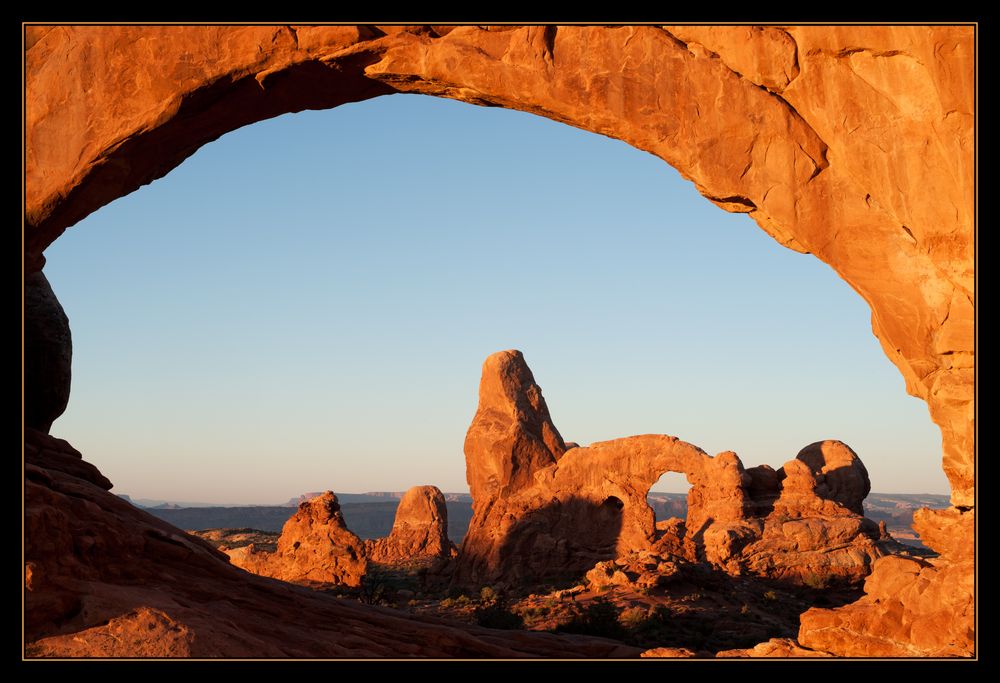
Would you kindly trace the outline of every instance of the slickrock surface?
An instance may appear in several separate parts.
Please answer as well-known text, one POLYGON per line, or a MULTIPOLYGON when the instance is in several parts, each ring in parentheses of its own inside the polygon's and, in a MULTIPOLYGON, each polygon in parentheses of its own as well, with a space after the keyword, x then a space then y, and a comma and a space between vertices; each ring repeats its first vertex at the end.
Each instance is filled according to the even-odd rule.
POLYGON ((451 558, 458 552, 448 537, 448 518, 445 497, 436 486, 416 486, 409 489, 400 501, 391 533, 388 537, 364 541, 365 556, 371 561, 388 564, 408 561, 420 558, 451 558))
POLYGON ((341 512, 337 498, 333 492, 329 491, 300 504, 297 512, 285 523, 274 553, 258 549, 253 544, 227 551, 233 564, 253 573, 296 583, 359 586, 367 568, 364 542, 349 530, 341 512))
MULTIPOLYGON (((748 649, 737 649, 721 651, 714 655, 719 658, 747 657, 760 658, 819 657, 831 657, 829 653, 807 649, 800 646, 793 640, 775 638, 748 649)), ((644 652, 643 656, 647 656, 644 652)))
POLYGON ((31 430, 26 451, 26 600, 25 629, 27 655, 69 657, 158 656, 185 657, 636 657, 642 650, 599 638, 514 631, 499 631, 362 605, 291 584, 249 574, 230 564, 222 552, 138 509, 108 491, 112 484, 65 442, 31 430))
POLYGON ((696 653, 690 649, 682 648, 670 648, 665 647, 661 648, 653 648, 642 652, 641 657, 646 658, 654 657, 683 658, 695 657, 696 653))

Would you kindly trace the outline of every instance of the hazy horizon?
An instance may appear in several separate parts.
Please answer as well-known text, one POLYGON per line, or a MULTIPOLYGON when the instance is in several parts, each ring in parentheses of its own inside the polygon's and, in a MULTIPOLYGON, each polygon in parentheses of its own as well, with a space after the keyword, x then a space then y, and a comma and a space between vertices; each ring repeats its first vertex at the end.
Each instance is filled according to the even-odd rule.
MULTIPOLYGON (((134 496, 125 492, 119 492, 115 491, 116 495, 127 497, 134 503, 142 505, 175 504, 185 507, 278 507, 285 506, 291 499, 279 501, 260 501, 249 503, 217 502, 153 499, 142 496, 134 496)), ((871 491, 869 496, 949 496, 949 493, 932 493, 919 491, 890 493, 881 491, 871 491)), ((353 496, 379 494, 402 494, 406 491, 334 491, 338 496, 347 495, 353 496)), ((668 491, 651 489, 648 493, 649 496, 666 494, 677 495, 687 495, 688 491, 668 491)), ((469 495, 469 491, 442 491, 446 495, 462 494, 469 495)), ((314 492, 303 492, 301 495, 314 492)))
POLYGON ((284 501, 310 491, 397 491, 428 483, 448 492, 468 492, 462 443, 476 406, 481 363, 490 353, 511 347, 523 351, 564 439, 584 444, 643 433, 672 434, 713 454, 733 449, 748 468, 765 462, 777 469, 810 442, 840 438, 860 455, 878 493, 950 493, 941 466, 941 439, 924 402, 905 394, 904 382, 871 333, 870 312, 864 301, 824 263, 781 247, 748 218, 717 209, 663 161, 626 144, 524 113, 413 95, 393 95, 324 111, 288 115, 245 127, 208 144, 167 176, 105 207, 69 230, 46 251, 46 273, 70 320, 75 345, 70 406, 51 431, 74 445, 115 484, 114 492, 141 499, 259 504, 284 501))

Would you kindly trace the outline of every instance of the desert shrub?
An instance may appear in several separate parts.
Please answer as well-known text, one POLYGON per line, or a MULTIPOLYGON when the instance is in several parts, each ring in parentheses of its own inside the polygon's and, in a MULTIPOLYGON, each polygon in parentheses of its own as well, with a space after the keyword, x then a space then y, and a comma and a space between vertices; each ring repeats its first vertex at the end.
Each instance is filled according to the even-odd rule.
POLYGON ((644 608, 639 606, 635 606, 624 609, 617 617, 622 626, 630 630, 637 628, 641 624, 648 619, 648 611, 644 608))
POLYGON ((803 583, 807 586, 814 589, 821 590, 826 589, 829 585, 828 577, 814 573, 808 573, 803 579, 803 583))
POLYGON ((741 615, 749 615, 751 612, 749 605, 745 604, 744 603, 741 607, 740 611, 741 615))
POLYGON ((359 590, 359 597, 361 602, 370 605, 385 605, 389 603, 389 586, 387 582, 387 576, 385 572, 370 565, 368 570, 362 578, 359 590))
POLYGON ((640 618, 629 619, 627 624, 624 612, 621 618, 623 625, 627 626, 628 632, 627 641, 633 644, 644 644, 651 645, 655 643, 662 644, 664 640, 669 640, 676 637, 679 626, 674 620, 671 610, 663 605, 659 605, 649 610, 640 618))
POLYGON ((474 617, 478 625, 490 628, 503 629, 518 629, 524 627, 524 620, 522 616, 512 611, 506 595, 487 586, 481 592, 482 604, 475 609, 474 617))
POLYGON ((473 602, 470 597, 464 594, 460 594, 455 600, 455 605, 462 607, 467 606, 473 602))
POLYGON ((550 610, 544 606, 536 606, 534 607, 530 607, 523 610, 522 613, 525 617, 532 618, 538 618, 543 617, 548 614, 550 610))
POLYGON ((765 592, 763 596, 765 600, 770 601, 775 601, 779 598, 774 590, 770 590, 765 592))
POLYGON ((566 632, 620 639, 625 635, 624 629, 618 619, 618 609, 613 603, 603 597, 598 597, 581 609, 577 607, 577 613, 570 622, 564 625, 559 629, 566 632))

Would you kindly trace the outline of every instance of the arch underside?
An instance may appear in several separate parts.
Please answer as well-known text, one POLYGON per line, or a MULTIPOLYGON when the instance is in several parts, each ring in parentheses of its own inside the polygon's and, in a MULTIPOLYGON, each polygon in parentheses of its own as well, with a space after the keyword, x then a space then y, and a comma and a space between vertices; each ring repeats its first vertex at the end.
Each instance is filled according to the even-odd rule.
POLYGON ((25 273, 41 270, 46 247, 86 215, 170 171, 206 143, 241 126, 289 112, 326 108, 396 92, 425 94, 526 111, 621 140, 664 159, 723 210, 745 213, 780 243, 829 264, 872 308, 872 330, 905 380, 907 392, 926 401, 943 438, 943 468, 951 483, 953 509, 927 517, 922 530, 938 538, 970 530, 974 500, 974 29, 970 26, 721 27, 677 26, 568 27, 180 26, 35 26, 26 28, 25 273))

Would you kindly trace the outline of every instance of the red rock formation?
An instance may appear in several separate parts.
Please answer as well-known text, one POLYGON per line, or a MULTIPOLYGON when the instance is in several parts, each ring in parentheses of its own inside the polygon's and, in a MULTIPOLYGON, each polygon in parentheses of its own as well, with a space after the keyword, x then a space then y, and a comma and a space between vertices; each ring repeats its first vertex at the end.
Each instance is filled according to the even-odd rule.
POLYGON ((477 454, 474 462, 467 457, 467 478, 475 509, 480 509, 496 496, 512 494, 532 483, 534 472, 557 462, 567 448, 551 420, 542 394, 520 351, 510 350, 491 355, 484 364, 479 392, 479 405, 465 440, 465 451, 477 454))
POLYGON ((859 515, 864 515, 863 501, 870 492, 870 482, 866 468, 853 450, 841 441, 827 440, 808 445, 800 451, 796 458, 809 466, 813 474, 827 489, 823 497, 834 501, 859 515))
POLYGON ((168 172, 206 142, 245 124, 304 108, 322 108, 403 90, 529 111, 614 137, 657 155, 681 171, 707 197, 727 210, 747 213, 780 243, 828 262, 873 308, 873 330, 907 381, 907 391, 927 400, 945 439, 945 469, 955 488, 955 505, 972 505, 973 237, 974 34, 972 26, 814 26, 779 28, 700 26, 435 27, 417 26, 235 27, 43 26, 26 28, 26 254, 29 272, 40 269, 42 251, 65 229, 99 207, 168 172), (722 100, 713 117, 703 116, 704 108, 722 100))
POLYGON ((299 586, 249 574, 228 563, 227 557, 206 543, 179 530, 106 491, 112 485, 64 441, 32 431, 26 452, 25 567, 25 644, 28 657, 393 657, 635 657, 641 650, 598 638, 493 630, 357 604, 299 586))
POLYGON ((695 652, 686 648, 677 648, 661 647, 647 650, 641 653, 641 658, 688 658, 697 656, 695 652))
POLYGON ((798 641, 807 648, 853 657, 918 657, 969 656, 975 652, 973 577, 974 569, 972 560, 956 562, 889 556, 879 560, 865 583, 865 596, 855 603, 836 609, 810 609, 802 615, 798 641))
POLYGON ((447 536, 448 522, 446 502, 443 493, 435 486, 416 486, 409 489, 402 498, 397 509, 393 527, 388 537, 364 541, 366 559, 375 562, 390 564, 425 558, 452 558, 457 552, 454 545, 447 536))
MULTIPOLYGON (((971 26, 808 26, 802 27, 688 26, 453 27, 399 26, 249 27, 33 26, 25 28, 25 260, 27 276, 41 269, 44 249, 66 229, 97 208, 168 172, 204 144, 240 126, 291 111, 327 107, 395 92, 414 92, 527 111, 617 138, 663 158, 722 209, 746 213, 781 244, 823 260, 854 288, 872 309, 872 330, 906 381, 906 391, 928 402, 932 419, 942 430, 945 472, 952 486, 952 511, 935 525, 943 535, 967 534, 975 503, 974 404, 975 29, 971 26)), ((29 385, 27 394, 41 395, 47 388, 29 385)))
MULTIPOLYGON (((480 405, 466 438, 467 473, 474 498, 474 515, 463 544, 454 581, 473 584, 514 583, 578 577, 597 562, 648 549, 708 561, 734 574, 749 573, 801 583, 859 583, 869 573, 875 560, 887 552, 878 525, 837 501, 842 500, 858 509, 869 485, 866 471, 853 451, 837 440, 810 445, 777 473, 765 467, 748 474, 736 454, 728 451, 713 457, 674 437, 659 435, 636 436, 574 448, 546 466, 547 454, 533 437, 541 423, 558 436, 535 380, 511 382, 507 378, 532 378, 521 353, 506 351, 491 355, 484 364, 479 393, 480 405), (646 499, 649 489, 666 471, 684 472, 692 484, 685 523, 657 525, 646 499), (497 482, 496 472, 531 471, 532 479, 510 477, 497 482)), ((613 568, 606 581, 616 582, 613 568)))
POLYGON ((335 493, 328 491, 300 504, 298 510, 284 525, 274 553, 257 549, 253 544, 227 551, 232 563, 252 573, 301 584, 360 586, 367 567, 364 542, 348 529, 335 493))
MULTIPOLYGON (((752 648, 744 649, 724 650, 715 654, 716 658, 730 658, 739 657, 762 658, 820 657, 832 657, 829 653, 812 650, 802 647, 793 640, 785 638, 774 638, 752 648)), ((644 652, 642 656, 646 656, 644 652)))
POLYGON ((938 558, 928 560, 890 556, 879 560, 865 583, 865 596, 857 602, 835 610, 813 608, 802 615, 798 641, 807 647, 847 656, 883 657, 942 656, 969 656, 975 653, 975 619, 973 515, 952 508, 947 510, 918 510, 914 517, 914 526, 924 543, 941 554, 938 558))
POLYGON ((600 443, 559 452, 563 442, 549 416, 545 402, 520 352, 505 351, 492 354, 484 363, 479 393, 480 404, 465 440, 467 472, 475 512, 464 540, 455 577, 458 582, 486 584, 501 580, 523 582, 545 577, 579 575, 596 562, 634 548, 646 547, 655 540, 655 518, 645 499, 651 485, 666 471, 686 471, 694 482, 690 515, 696 520, 742 518, 742 490, 730 484, 739 480, 738 459, 726 455, 713 459, 696 447, 668 436, 648 435, 600 443), (728 495, 713 495, 709 491, 725 490, 728 495))

